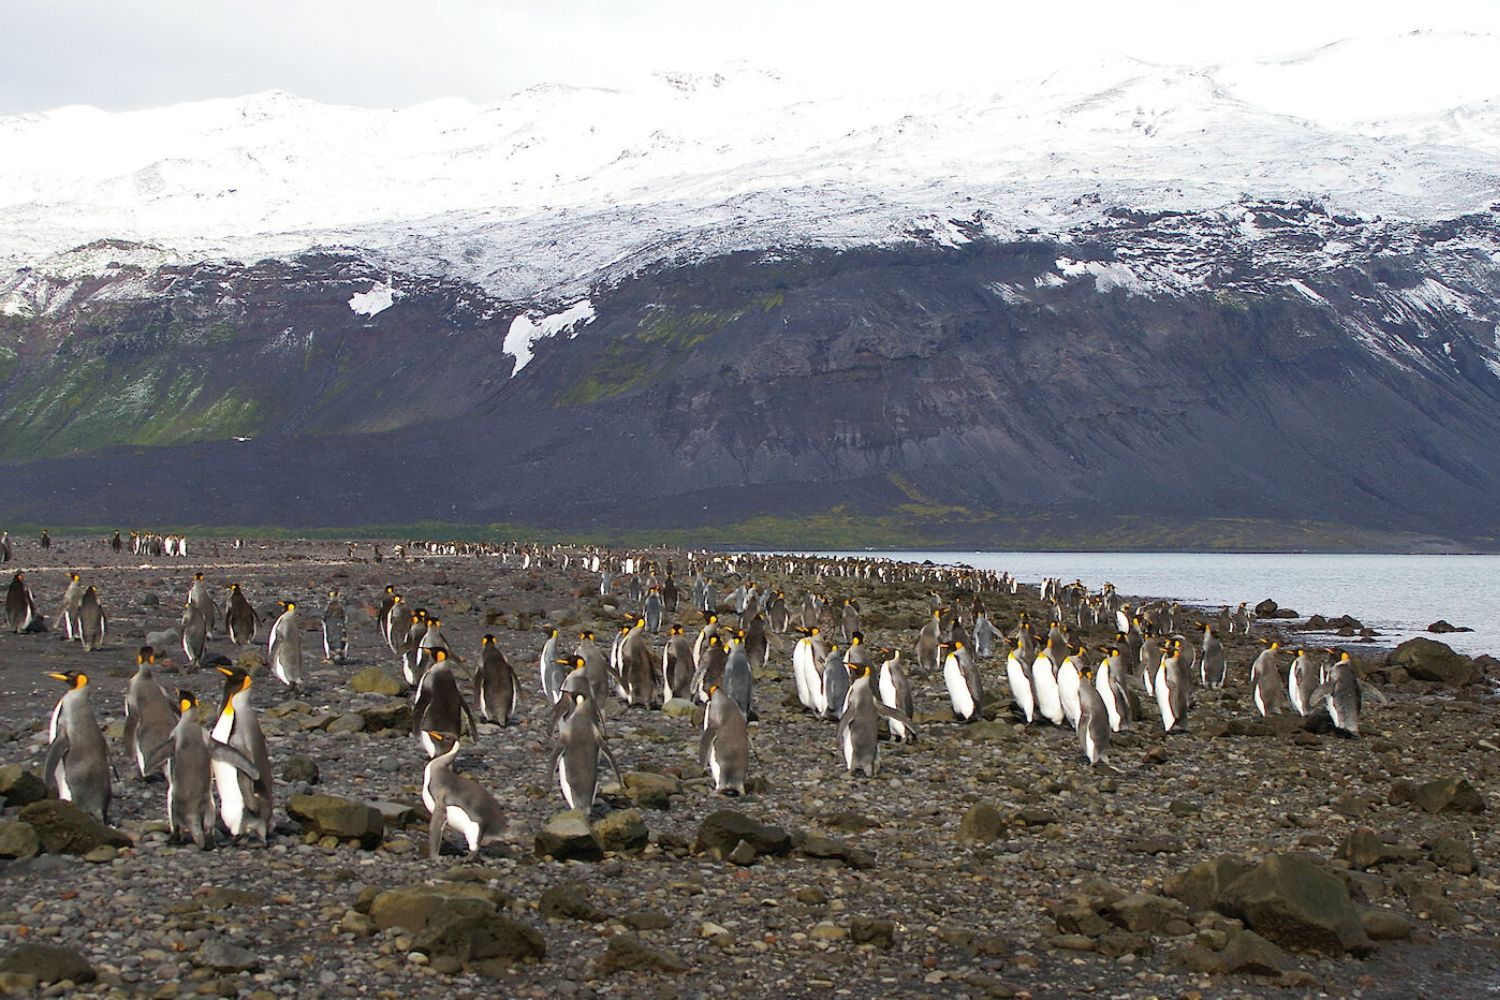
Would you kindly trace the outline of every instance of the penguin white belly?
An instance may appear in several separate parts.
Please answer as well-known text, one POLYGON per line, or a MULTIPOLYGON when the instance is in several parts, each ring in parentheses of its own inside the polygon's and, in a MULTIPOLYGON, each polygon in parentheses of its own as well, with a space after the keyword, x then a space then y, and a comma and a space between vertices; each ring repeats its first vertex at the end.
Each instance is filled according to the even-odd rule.
POLYGON ((1156 696, 1165 732, 1169 730, 1175 725, 1176 718, 1172 709, 1171 700, 1164 667, 1158 667, 1155 683, 1156 696))
POLYGON ((810 641, 806 639, 800 639, 795 647, 793 657, 794 679, 799 700, 803 706, 810 709, 814 708, 808 681, 809 662, 811 655, 810 641))
POLYGON ((722 788, 722 763, 717 749, 716 742, 711 742, 709 753, 709 763, 711 775, 714 781, 716 790, 722 788))
POLYGON ((64 801, 72 801, 72 794, 70 786, 67 779, 65 762, 60 761, 56 767, 54 773, 55 783, 58 790, 59 798, 64 801))
POLYGON ((419 735, 419 741, 429 759, 435 757, 439 751, 426 730, 422 730, 419 735))
POLYGON ((846 769, 852 771, 854 767, 855 751, 852 730, 850 727, 845 727, 842 741, 843 745, 843 753, 846 764, 846 769))
POLYGON ((49 742, 55 741, 58 735, 59 723, 62 711, 63 704, 62 699, 59 699, 55 706, 49 722, 49 742))
POLYGON ((1007 657, 1006 672, 1012 695, 1028 724, 1034 720, 1036 706, 1030 679, 1020 661, 1014 655, 1007 657))
POLYGON ((435 809, 435 800, 431 792, 430 785, 430 776, 431 766, 429 765, 424 771, 424 776, 421 794, 421 798, 430 815, 435 809))
POLYGON ((954 713, 959 717, 966 720, 973 717, 976 706, 971 692, 956 657, 949 656, 944 666, 944 677, 954 713))
MULTIPOLYGON (((879 685, 880 696, 881 702, 889 708, 899 711, 901 706, 898 704, 896 691, 892 672, 886 668, 882 667, 879 685)), ((888 719, 892 737, 904 741, 907 735, 907 729, 904 724, 894 719, 888 719)))
POLYGON ((1099 758, 1098 747, 1096 742, 1093 737, 1092 733, 1085 729, 1083 737, 1083 745, 1085 756, 1091 764, 1097 763, 1099 758))
POLYGON ((1142 670, 1142 679, 1144 692, 1147 697, 1155 697, 1154 671, 1149 667, 1142 670))
POLYGON ((565 761, 560 759, 558 766, 558 775, 560 787, 564 798, 571 809, 586 809, 591 807, 592 802, 586 806, 579 803, 577 794, 573 788, 568 775, 565 761))
POLYGON ((1294 663, 1288 674, 1288 692, 1291 705, 1298 714, 1304 716, 1308 713, 1302 697, 1302 689, 1301 680, 1302 668, 1300 663, 1294 663))
POLYGON ((1263 697, 1260 684, 1256 683, 1253 690, 1253 701, 1256 708, 1260 715, 1264 717, 1268 715, 1267 707, 1263 697))
POLYGON ((1077 730, 1081 711, 1079 689, 1080 679, 1076 666, 1066 660, 1058 675, 1058 689, 1059 699, 1064 715, 1070 725, 1077 730))
POLYGON ((1055 725, 1061 725, 1064 717, 1059 692, 1057 678, 1052 672, 1051 663, 1045 656, 1040 656, 1033 664, 1032 675, 1037 711, 1055 725))
POLYGON ((146 755, 143 748, 137 739, 137 744, 134 749, 134 753, 139 773, 144 777, 146 776, 146 755))
POLYGON ((1095 679, 1095 686, 1104 704, 1109 721, 1111 732, 1118 732, 1122 719, 1121 712, 1116 700, 1113 687, 1110 683, 1107 670, 1100 670, 1095 679))
POLYGON ((239 771, 231 764, 215 760, 211 764, 211 770, 218 793, 220 805, 220 814, 224 821, 226 828, 232 836, 238 836, 244 829, 245 805, 239 781, 239 771))
POLYGON ((470 852, 478 850, 480 837, 480 824, 473 819, 459 807, 450 805, 446 807, 445 817, 447 825, 462 834, 466 841, 470 852))

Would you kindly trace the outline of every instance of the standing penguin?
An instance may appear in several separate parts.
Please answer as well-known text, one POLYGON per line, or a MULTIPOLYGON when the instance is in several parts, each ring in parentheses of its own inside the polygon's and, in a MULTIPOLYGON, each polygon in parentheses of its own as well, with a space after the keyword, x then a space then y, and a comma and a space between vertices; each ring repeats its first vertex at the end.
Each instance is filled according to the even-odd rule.
POLYGON ((883 716, 891 722, 893 727, 899 723, 913 739, 916 733, 910 718, 898 711, 876 701, 871 685, 871 674, 869 665, 857 667, 857 674, 850 685, 846 705, 841 715, 837 734, 848 772, 862 771, 869 778, 876 777, 879 769, 878 752, 878 734, 879 718, 883 716))
POLYGON ((1055 725, 1062 725, 1064 718, 1064 712, 1060 696, 1058 676, 1059 663, 1055 661, 1049 649, 1045 649, 1032 661, 1031 674, 1032 686, 1036 700, 1036 709, 1038 714, 1055 725))
POLYGON ((422 677, 412 711, 412 726, 429 758, 438 752, 437 745, 431 741, 429 732, 436 731, 460 737, 463 731, 463 721, 467 719, 471 735, 478 735, 472 711, 461 691, 448 659, 448 652, 443 646, 432 649, 433 664, 422 677))
POLYGON ((1111 729, 1111 721, 1105 704, 1093 680, 1092 672, 1084 671, 1079 688, 1079 699, 1080 709, 1077 729, 1081 747, 1085 757, 1092 766, 1100 761, 1108 747, 1111 729))
POLYGON ((208 629, 207 620, 201 608, 190 601, 185 603, 180 624, 181 646, 189 665, 194 668, 201 666, 205 654, 208 629))
POLYGON ((841 621, 845 642, 852 642, 853 636, 861 630, 859 610, 857 600, 853 597, 845 597, 843 601, 843 605, 841 621))
POLYGON ((79 615, 84 589, 79 574, 71 571, 68 575, 69 582, 62 599, 62 606, 60 614, 65 630, 66 639, 70 641, 80 638, 79 615))
POLYGON ((819 714, 817 705, 822 689, 822 678, 821 665, 827 654, 819 638, 819 628, 815 626, 810 628, 796 627, 802 636, 795 644, 793 652, 793 676, 799 701, 808 710, 819 714))
POLYGON ((645 619, 645 627, 653 636, 660 631, 664 609, 659 587, 653 585, 648 591, 642 606, 642 613, 645 619))
POLYGON ((331 588, 328 592, 328 600, 322 616, 322 632, 325 655, 324 662, 343 664, 348 655, 347 613, 339 591, 331 588))
POLYGON ((1007 680, 1015 703, 1028 726, 1033 722, 1036 714, 1036 699, 1033 687, 1030 669, 1024 659, 1024 652, 1019 644, 1009 650, 1006 659, 1006 670, 1007 680))
POLYGON ((753 677, 742 631, 732 639, 729 653, 724 666, 722 688, 730 699, 737 705, 748 721, 752 716, 752 699, 753 677))
POLYGON ((1182 641, 1173 639, 1164 654, 1154 682, 1157 700, 1165 732, 1182 731, 1182 722, 1188 710, 1191 681, 1190 667, 1183 660, 1182 641))
POLYGON ((951 708, 956 719, 963 722, 970 722, 978 718, 983 709, 984 701, 981 676, 963 640, 954 640, 953 651, 943 659, 943 676, 950 698, 951 708))
POLYGON ((1290 702, 1294 710, 1301 716, 1307 716, 1313 712, 1312 694, 1319 685, 1320 673, 1309 654, 1304 648, 1298 648, 1294 651, 1294 658, 1288 672, 1288 693, 1290 702))
POLYGON ((142 779, 147 780, 158 770, 147 766, 147 760, 155 750, 169 740, 176 721, 177 706, 155 678, 152 668, 155 662, 153 647, 145 646, 138 651, 136 672, 129 681, 124 702, 125 718, 123 738, 126 748, 142 779))
POLYGON ((101 647, 107 632, 108 622, 95 587, 91 585, 84 590, 80 602, 78 616, 79 637, 85 651, 96 651, 101 647))
POLYGON ((638 705, 648 709, 657 704, 656 673, 646 634, 646 619, 638 618, 635 625, 621 639, 619 658, 620 662, 619 673, 628 706, 638 705))
POLYGON ((975 654, 982 659, 987 659, 992 655, 994 643, 999 633, 982 610, 976 613, 973 632, 975 654))
POLYGON ((744 795, 749 762, 749 740, 746 716, 722 687, 715 686, 711 691, 704 719, 704 727, 699 746, 700 764, 712 775, 717 793, 732 796, 744 795))
POLYGON ((268 643, 268 655, 272 674, 295 693, 300 692, 303 682, 302 657, 302 639, 296 603, 292 601, 278 601, 284 610, 273 625, 268 643))
POLYGON ((6 600, 7 623, 12 632, 17 634, 32 630, 39 617, 29 588, 25 581, 25 571, 17 571, 8 585, 6 600))
POLYGON ((205 632, 207 636, 212 636, 218 617, 217 608, 210 594, 202 572, 195 572, 187 597, 187 603, 194 605, 202 612, 205 622, 205 632))
POLYGON ((251 701, 251 676, 238 667, 218 667, 226 678, 222 705, 212 733, 215 740, 233 747, 252 762, 259 774, 258 779, 222 761, 215 761, 213 767, 215 783, 219 798, 220 815, 228 832, 233 838, 250 831, 257 836, 262 846, 267 844, 271 830, 273 809, 273 782, 267 746, 251 701))
POLYGON ((930 675, 938 671, 940 664, 940 648, 942 629, 942 618, 946 608, 937 607, 932 610, 931 616, 919 631, 915 649, 915 659, 919 671, 930 675))
POLYGON ((434 731, 427 734, 428 740, 437 750, 424 767, 421 797, 430 814, 428 856, 434 860, 439 856, 445 829, 451 826, 465 838, 470 855, 477 853, 482 847, 500 840, 508 823, 497 800, 477 782, 451 770, 459 748, 460 739, 442 732, 434 731))
POLYGON ((479 718, 487 722, 496 722, 503 727, 509 725, 514 714, 518 699, 518 683, 514 672, 505 655, 498 645, 494 634, 486 634, 482 640, 480 667, 474 679, 474 696, 479 718))
POLYGON ((1057 677, 1058 695, 1066 720, 1075 730, 1078 728, 1081 711, 1080 690, 1083 685, 1082 676, 1084 671, 1083 658, 1085 650, 1083 646, 1079 646, 1064 658, 1058 669, 1057 677))
POLYGON ((568 671, 562 664, 558 648, 559 630, 554 626, 549 625, 544 627, 546 637, 538 664, 540 688, 546 703, 549 707, 556 704, 560 693, 561 683, 568 671))
MULTIPOLYGON (((882 654, 886 657, 882 664, 878 680, 880 699, 884 705, 908 719, 914 715, 914 701, 910 682, 901 665, 900 650, 881 649, 882 654)), ((903 722, 893 718, 889 722, 892 740, 899 742, 909 742, 914 736, 912 730, 903 722)))
POLYGON ((605 735, 589 695, 583 692, 570 692, 571 700, 570 710, 559 726, 559 734, 549 761, 549 770, 555 770, 563 797, 569 808, 588 813, 592 808, 597 794, 598 760, 600 753, 604 755, 622 784, 623 779, 605 740, 605 735))
POLYGON ((189 692, 178 692, 178 702, 181 715, 171 733, 170 740, 157 748, 145 766, 152 771, 165 767, 167 782, 167 822, 171 836, 180 842, 186 836, 191 838, 202 851, 213 847, 215 830, 215 806, 212 792, 213 766, 216 762, 245 774, 252 782, 259 777, 259 771, 251 761, 234 748, 212 739, 199 720, 197 699, 189 692))
POLYGON ((1226 655, 1223 643, 1213 626, 1204 624, 1203 629, 1202 652, 1200 660, 1200 669, 1202 682, 1206 687, 1221 688, 1224 684, 1227 670, 1226 655))
POLYGON ((239 584, 231 584, 225 615, 225 625, 227 634, 231 642, 236 645, 244 645, 254 641, 259 619, 259 615, 243 593, 239 584))
POLYGON ((662 657, 663 700, 691 698, 689 689, 694 669, 691 646, 682 624, 672 623, 662 657))
POLYGON ((1119 646, 1110 646, 1105 658, 1098 667, 1094 680, 1094 685, 1106 710, 1111 732, 1119 732, 1130 727, 1133 720, 1131 703, 1125 687, 1124 678, 1126 671, 1123 653, 1119 646))
POLYGON ((106 742, 90 704, 88 693, 89 678, 80 671, 49 673, 51 677, 69 685, 69 689, 57 702, 50 720, 50 743, 43 767, 46 786, 64 801, 69 801, 107 824, 112 793, 111 772, 106 742))
POLYGON ((1344 735, 1355 737, 1360 735, 1360 719, 1363 707, 1365 690, 1348 652, 1342 651, 1331 669, 1331 678, 1314 691, 1310 701, 1315 705, 1325 699, 1333 723, 1337 730, 1344 735))
POLYGON ((1283 686, 1278 660, 1280 645, 1278 641, 1263 641, 1267 647, 1257 656, 1251 669, 1250 682, 1253 703, 1262 717, 1281 712, 1287 688, 1283 686))
POLYGON ((823 664, 821 672, 822 684, 821 690, 815 694, 819 717, 840 718, 844 709, 850 682, 850 673, 846 662, 845 655, 836 644, 831 649, 823 664))
POLYGON ((697 661, 697 666, 690 686, 692 700, 706 702, 709 687, 722 684, 724 667, 728 657, 728 649, 723 643, 720 635, 716 632, 710 636, 697 661))

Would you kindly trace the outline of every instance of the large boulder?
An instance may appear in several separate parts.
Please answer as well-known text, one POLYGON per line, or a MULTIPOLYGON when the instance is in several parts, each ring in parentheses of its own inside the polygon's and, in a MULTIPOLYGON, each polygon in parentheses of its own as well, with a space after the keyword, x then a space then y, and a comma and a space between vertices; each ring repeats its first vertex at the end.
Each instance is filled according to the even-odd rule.
POLYGON ((131 841, 124 833, 106 825, 93 816, 69 802, 47 799, 29 804, 20 811, 19 819, 33 828, 45 852, 53 854, 86 854, 102 846, 118 848, 130 846, 131 841))
POLYGON ((965 813, 959 822, 958 841, 965 843, 988 843, 998 838, 1005 828, 1005 820, 994 806, 985 802, 975 802, 965 813))
POLYGON ((75 983, 92 983, 96 977, 94 969, 84 956, 74 948, 34 942, 26 942, 18 945, 0 961, 0 972, 34 977, 37 982, 48 983, 71 981, 75 983))
POLYGON ((593 825, 593 832, 603 850, 615 852, 640 850, 645 848, 649 841, 649 831, 639 810, 634 808, 611 812, 593 825))
POLYGON ((394 730, 404 733, 410 733, 412 725, 412 705, 404 699, 388 698, 377 703, 359 708, 359 714, 364 718, 364 730, 373 733, 389 730, 394 730))
POLYGON ((571 860, 597 861, 603 858, 603 848, 590 826, 584 813, 577 810, 564 810, 553 815, 536 835, 534 842, 534 852, 537 857, 550 856, 557 860, 571 860))
POLYGON ((545 940, 535 929, 492 910, 484 912, 459 914, 430 926, 415 936, 412 942, 412 950, 424 953, 430 958, 449 956, 467 966, 486 963, 506 964, 519 961, 540 960, 546 956, 545 940))
POLYGON ((1242 918, 1254 932, 1284 947, 1341 955, 1346 952, 1365 953, 1371 946, 1344 881, 1303 855, 1273 854, 1229 885, 1218 899, 1218 908, 1228 915, 1242 918))
POLYGON ((402 680, 378 666, 369 666, 355 673, 349 680, 349 685, 355 692, 393 697, 402 694, 405 688, 402 680))
POLYGON ((48 794, 43 781, 39 775, 16 764, 0 766, 0 799, 4 799, 7 806, 14 807, 22 807, 47 798, 48 794))
POLYGON ((0 858, 11 859, 23 859, 33 857, 41 851, 41 842, 35 830, 30 824, 18 821, 12 822, 0 822, 0 858))
POLYGON ((700 824, 695 843, 695 851, 713 853, 726 858, 742 840, 758 855, 783 855, 788 853, 792 846, 792 838, 784 829, 759 822, 751 817, 732 809, 722 809, 709 814, 700 824))
POLYGON ((445 882, 434 885, 414 885, 379 892, 370 904, 369 915, 379 930, 400 927, 415 933, 453 917, 491 912, 510 901, 504 892, 482 885, 445 882))
POLYGON ((1410 801, 1428 813, 1478 813, 1486 810, 1487 804, 1481 793, 1464 777, 1448 776, 1419 784, 1399 783, 1393 789, 1392 798, 1397 801, 1410 801))
POLYGON ((664 810, 670 808, 670 796, 682 794, 683 788, 681 781, 674 776, 645 772, 634 771, 623 774, 625 794, 639 807, 664 810))
POLYGON ((360 801, 329 795, 297 795, 288 800, 287 813, 306 829, 321 836, 330 836, 343 840, 356 840, 367 850, 380 845, 384 830, 384 819, 379 810, 360 801))
POLYGON ((1445 643, 1423 637, 1415 637, 1400 644, 1387 658, 1387 664, 1392 667, 1401 667, 1413 679, 1458 686, 1465 685, 1477 679, 1479 672, 1472 659, 1456 652, 1445 643))
POLYGON ((604 953, 594 963, 594 973, 599 976, 607 976, 620 971, 676 973, 685 972, 689 967, 686 962, 673 954, 646 946, 635 934, 621 933, 611 937, 604 953))

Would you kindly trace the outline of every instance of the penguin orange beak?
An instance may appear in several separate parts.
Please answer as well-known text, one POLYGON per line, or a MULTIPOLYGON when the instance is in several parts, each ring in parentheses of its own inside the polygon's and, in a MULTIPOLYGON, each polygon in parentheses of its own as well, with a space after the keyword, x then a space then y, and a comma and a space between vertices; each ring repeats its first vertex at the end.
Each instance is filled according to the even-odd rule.
POLYGON ((71 683, 71 678, 65 674, 58 672, 50 672, 46 675, 52 678, 64 682, 71 683))

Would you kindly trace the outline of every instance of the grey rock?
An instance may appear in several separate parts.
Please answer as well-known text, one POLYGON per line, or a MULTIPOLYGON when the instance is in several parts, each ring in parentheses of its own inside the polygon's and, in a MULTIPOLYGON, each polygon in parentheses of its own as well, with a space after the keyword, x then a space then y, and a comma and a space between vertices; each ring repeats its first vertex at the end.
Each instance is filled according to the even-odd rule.
POLYGON ((550 856, 558 860, 574 860, 597 861, 603 858, 603 848, 581 811, 575 810, 564 810, 553 815, 535 836, 534 851, 537 857, 550 856))
POLYGON ((1243 918, 1252 930, 1285 947, 1316 950, 1335 955, 1366 952, 1371 947, 1344 881, 1301 855, 1274 853, 1226 888, 1217 903, 1222 913, 1243 918))
POLYGON ((33 828, 41 843, 43 850, 50 854, 85 854, 105 844, 117 848, 130 846, 131 840, 120 831, 105 825, 94 817, 68 802, 48 799, 32 803, 20 810, 19 819, 33 828))
POLYGON ((384 831, 384 821, 381 812, 362 802, 333 795, 295 795, 287 803, 287 813, 305 828, 322 836, 332 836, 342 840, 358 840, 363 848, 371 849, 379 845, 384 831))
POLYGON ((31 942, 16 945, 0 962, 0 972, 31 976, 44 983, 71 981, 79 984, 93 982, 97 976, 93 967, 79 951, 70 947, 31 942))
POLYGON ((695 850, 699 852, 712 852, 721 857, 727 856, 742 841, 748 843, 758 855, 784 855, 790 851, 792 844, 791 836, 781 828, 762 823, 742 813, 727 808, 710 813, 700 824, 695 841, 695 850))
POLYGON ((594 964, 595 975, 607 976, 620 971, 678 973, 686 972, 690 966, 677 956, 665 951, 647 946, 635 934, 619 933, 610 938, 604 953, 594 964))

